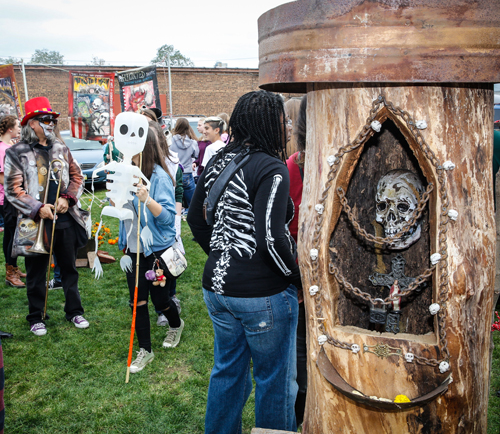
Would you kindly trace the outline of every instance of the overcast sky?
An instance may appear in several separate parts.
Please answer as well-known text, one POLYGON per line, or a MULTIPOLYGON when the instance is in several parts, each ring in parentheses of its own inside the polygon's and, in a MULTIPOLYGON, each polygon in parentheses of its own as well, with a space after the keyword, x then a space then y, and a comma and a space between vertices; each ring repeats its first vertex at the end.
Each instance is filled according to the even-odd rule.
POLYGON ((46 49, 64 54, 64 63, 68 65, 88 65, 94 56, 104 59, 107 65, 148 65, 155 56, 158 48, 165 44, 172 45, 184 55, 188 57, 199 67, 213 67, 216 61, 227 63, 229 67, 258 68, 258 17, 270 9, 288 2, 283 0, 203 0, 149 0, 145 1, 103 0, 94 2, 70 0, 52 0, 48 2, 29 0, 17 0, 3 3, 0 18, 0 57, 21 57, 28 61, 36 49, 46 49))

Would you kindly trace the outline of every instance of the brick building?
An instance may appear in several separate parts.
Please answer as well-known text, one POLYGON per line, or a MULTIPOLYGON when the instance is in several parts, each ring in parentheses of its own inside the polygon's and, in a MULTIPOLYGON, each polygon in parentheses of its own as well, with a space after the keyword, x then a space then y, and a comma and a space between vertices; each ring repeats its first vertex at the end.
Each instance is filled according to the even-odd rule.
MULTIPOLYGON (((224 112, 231 114, 233 108, 239 97, 245 93, 254 90, 258 90, 258 69, 204 68, 178 68, 171 68, 173 115, 199 114, 209 116, 224 112)), ((68 129, 68 106, 69 70, 86 71, 114 72, 128 70, 134 67, 98 66, 73 66, 65 65, 51 67, 42 65, 25 65, 26 77, 29 98, 44 96, 48 97, 53 109, 61 113, 60 124, 60 129, 68 129)), ((168 100, 168 73, 167 68, 158 67, 157 76, 163 113, 169 113, 168 100)), ((24 109, 25 95, 22 73, 20 65, 14 65, 15 75, 22 103, 24 109)), ((119 90, 118 80, 115 80, 115 113, 120 113, 119 90)))

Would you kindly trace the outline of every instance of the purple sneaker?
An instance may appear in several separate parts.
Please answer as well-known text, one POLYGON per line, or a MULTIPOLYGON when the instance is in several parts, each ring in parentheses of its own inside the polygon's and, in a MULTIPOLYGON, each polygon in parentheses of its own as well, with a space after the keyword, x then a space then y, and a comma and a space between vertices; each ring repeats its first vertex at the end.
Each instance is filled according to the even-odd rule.
POLYGON ((40 322, 40 323, 33 324, 30 328, 30 331, 34 333, 37 336, 42 336, 46 334, 48 332, 44 323, 40 322))
POLYGON ((72 321, 76 328, 84 329, 89 327, 89 323, 84 317, 80 315, 77 315, 70 320, 72 321))

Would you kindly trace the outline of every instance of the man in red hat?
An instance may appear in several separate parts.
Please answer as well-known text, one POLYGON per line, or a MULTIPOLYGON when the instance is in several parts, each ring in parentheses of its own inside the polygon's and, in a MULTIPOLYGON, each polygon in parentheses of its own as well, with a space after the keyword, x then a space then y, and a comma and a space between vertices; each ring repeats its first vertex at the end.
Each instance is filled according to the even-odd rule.
POLYGON ((44 246, 48 253, 52 230, 54 230, 53 252, 61 269, 63 290, 65 295, 65 307, 66 319, 71 322, 78 328, 86 328, 90 325, 85 318, 78 287, 78 272, 75 265, 77 249, 85 245, 87 240, 87 222, 90 214, 78 207, 78 200, 84 189, 84 178, 79 166, 62 140, 56 128, 59 113, 53 111, 47 98, 39 97, 25 102, 25 115, 21 123, 21 141, 6 151, 4 174, 5 195, 18 212, 18 221, 14 237, 13 256, 21 255, 25 257, 27 294, 29 305, 29 313, 26 318, 30 324, 30 329, 37 337, 47 333, 45 321, 49 316, 45 315, 46 285, 46 275, 49 262, 49 255, 32 251, 40 227, 39 222, 44 219, 44 246), (57 213, 55 226, 53 229, 54 209, 57 213), (60 185, 60 195, 56 198, 59 181, 60 185))

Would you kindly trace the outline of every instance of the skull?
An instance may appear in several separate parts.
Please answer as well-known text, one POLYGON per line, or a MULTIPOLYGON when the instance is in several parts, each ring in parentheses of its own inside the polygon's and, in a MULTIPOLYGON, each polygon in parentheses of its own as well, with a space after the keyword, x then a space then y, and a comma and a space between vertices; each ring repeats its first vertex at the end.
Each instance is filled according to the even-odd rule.
POLYGON ((318 250, 316 249, 311 249, 310 252, 310 256, 313 261, 317 259, 318 257, 318 250))
POLYGON ((98 98, 97 98, 93 101, 92 106, 93 110, 96 111, 100 111, 102 107, 103 103, 102 99, 98 98))
POLYGON ((27 218, 28 219, 23 219, 19 221, 20 236, 25 237, 30 237, 36 233, 38 228, 35 222, 31 219, 27 218))
POLYGON ((123 154, 123 161, 129 164, 133 156, 143 151, 145 145, 148 129, 148 119, 144 116, 137 113, 129 112, 123 112, 116 116, 114 132, 115 144, 116 148, 123 154))
POLYGON ((317 294, 319 290, 318 286, 316 285, 314 285, 310 287, 309 290, 310 295, 313 296, 317 294))
POLYGON ((318 341, 319 345, 324 345, 326 343, 328 339, 326 335, 322 335, 318 336, 318 341))
MULTIPOLYGON (((411 171, 400 169, 389 171, 380 179, 377 186, 376 201, 376 221, 384 226, 385 236, 395 236, 401 231, 405 223, 411 219, 416 210, 419 201, 424 191, 424 188, 418 177, 411 171)), ((391 248, 398 250, 408 247, 420 238, 421 231, 420 222, 417 222, 404 236, 390 244, 391 248)))
POLYGON ((360 346, 357 344, 352 344, 351 347, 352 352, 355 354, 357 354, 360 350, 360 346))
POLYGON ((429 306, 429 310, 431 314, 431 315, 435 315, 439 312, 440 308, 440 305, 438 303, 434 303, 429 306))
POLYGON ((450 366, 448 362, 447 362, 444 361, 439 364, 439 369, 441 373, 444 373, 448 371, 450 366))
POLYGON ((109 113, 105 112, 104 112, 100 114, 98 121, 98 123, 104 126, 108 126, 109 124, 109 113))
POLYGON ((414 354, 412 353, 407 353, 406 352, 405 357, 406 362, 411 363, 413 362, 414 358, 414 354))
POLYGON ((381 128, 381 124, 380 122, 375 120, 370 125, 373 130, 377 132, 380 132, 381 128))

